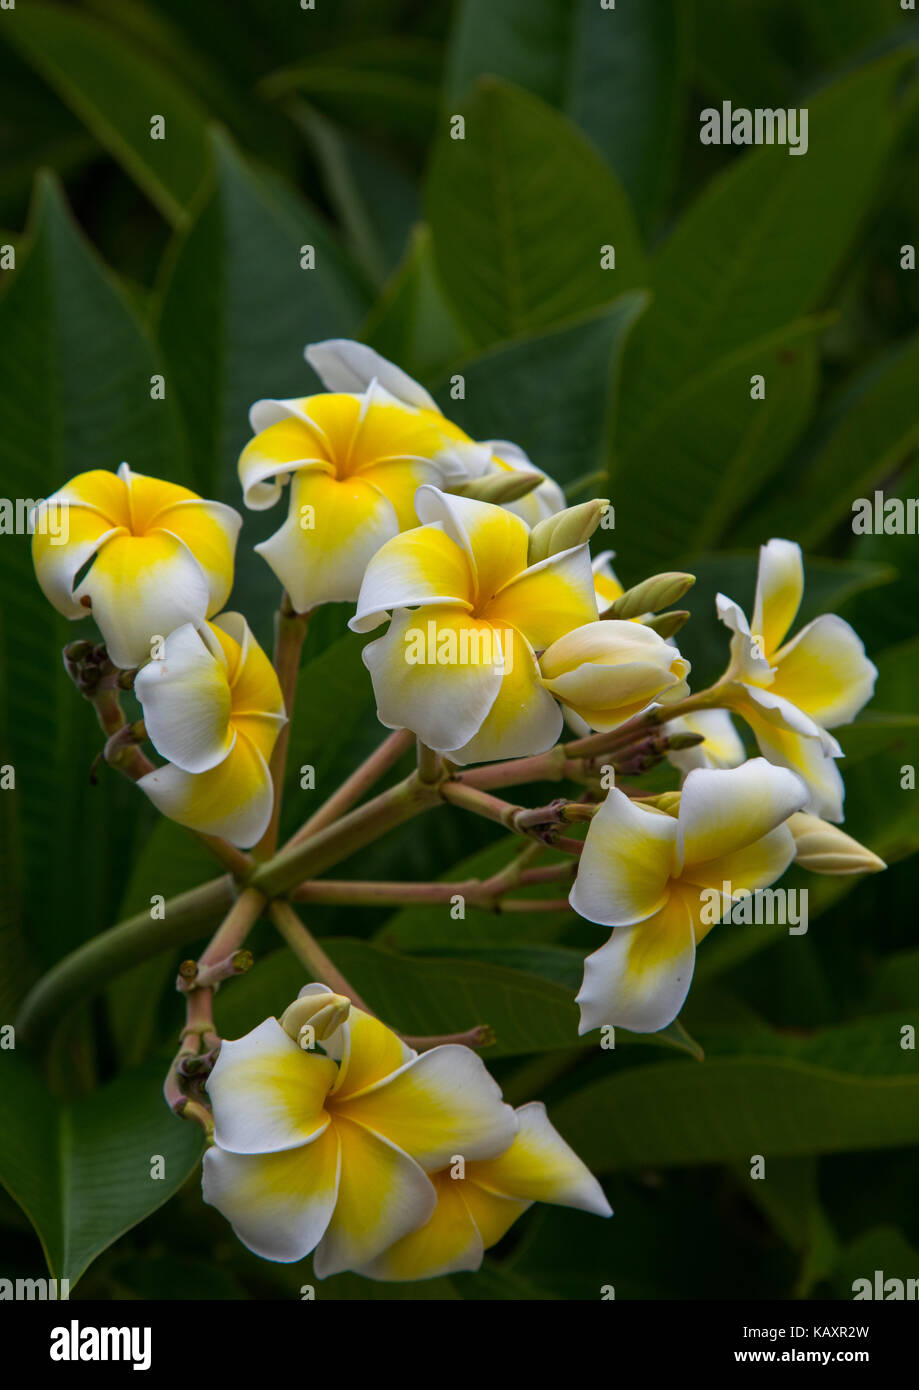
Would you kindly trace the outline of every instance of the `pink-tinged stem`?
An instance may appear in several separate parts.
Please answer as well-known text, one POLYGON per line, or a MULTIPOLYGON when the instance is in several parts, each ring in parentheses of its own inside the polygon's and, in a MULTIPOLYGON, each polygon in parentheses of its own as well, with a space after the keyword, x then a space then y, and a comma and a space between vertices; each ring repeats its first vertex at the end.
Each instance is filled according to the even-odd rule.
POLYGON ((287 843, 283 848, 288 849, 300 844, 341 817, 355 805, 415 743, 415 736, 406 730, 398 730, 389 735, 371 755, 349 776, 287 843))

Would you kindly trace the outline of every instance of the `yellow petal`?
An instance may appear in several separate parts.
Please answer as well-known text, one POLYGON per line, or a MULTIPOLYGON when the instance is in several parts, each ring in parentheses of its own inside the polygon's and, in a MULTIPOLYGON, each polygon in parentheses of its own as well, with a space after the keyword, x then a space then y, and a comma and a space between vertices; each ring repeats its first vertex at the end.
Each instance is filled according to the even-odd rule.
POLYGON ((61 545, 49 522, 44 530, 36 529, 32 536, 32 556, 38 582, 44 594, 59 612, 71 619, 88 617, 88 610, 77 602, 73 595, 74 578, 96 551, 108 541, 126 531, 113 525, 107 517, 83 507, 61 503, 67 510, 57 513, 56 503, 45 505, 44 511, 54 522, 60 515, 62 528, 66 526, 66 543, 61 545))
POLYGON ((494 702, 475 736, 466 744, 451 753, 451 762, 462 764, 533 755, 553 747, 561 732, 563 723, 561 709, 539 680, 539 669, 530 645, 513 627, 496 631, 503 661, 501 685, 494 702))
POLYGON ((295 608, 301 612, 319 603, 357 600, 368 561, 399 529, 394 507, 378 489, 359 475, 340 480, 323 472, 309 471, 296 474, 291 486, 290 511, 282 527, 266 541, 255 546, 287 590, 295 608))
POLYGON ((678 852, 686 873, 693 866, 717 859, 750 846, 788 819, 793 812, 802 808, 807 792, 800 778, 787 769, 775 766, 762 757, 731 769, 696 769, 686 777, 680 802, 678 824, 678 852))
POLYGON ((262 837, 270 819, 273 800, 272 784, 266 758, 245 734, 238 730, 235 744, 225 759, 211 770, 196 774, 188 773, 169 763, 145 775, 137 784, 163 814, 181 824, 204 833, 222 836, 238 847, 251 848, 262 837))
POLYGON ((514 626, 525 636, 534 650, 541 651, 573 629, 597 620, 597 609, 587 544, 551 556, 519 574, 503 587, 482 611, 496 624, 514 626))
POLYGON ((291 1149, 270 1154, 240 1155, 213 1146, 204 1155, 202 1182, 204 1202, 216 1207, 230 1221, 238 1238, 253 1252, 269 1260, 288 1263, 302 1259, 314 1249, 326 1230, 337 1198, 340 1142, 335 1127, 331 1124, 310 1143, 291 1149))
POLYGON ((325 1043, 325 1051, 341 1063, 333 1091, 340 1103, 355 1093, 375 1084, 399 1069, 417 1055, 395 1033, 378 1019, 353 1005, 347 1020, 325 1043))
POLYGON ((589 825, 575 883, 570 896, 572 907, 584 918, 605 925, 625 925, 643 920, 659 910, 667 901, 676 848, 677 822, 673 817, 646 809, 613 787, 589 825))
POLYGON ((639 1033, 656 1032, 670 1024, 680 1011, 689 989, 694 967, 695 947, 691 915, 683 894, 676 884, 665 905, 651 917, 633 926, 616 928, 606 944, 586 959, 583 984, 577 998, 581 1011, 580 1034, 605 1024, 623 1027, 639 1033))
MULTIPOLYGON (((606 1216, 612 1213, 600 1185, 577 1155, 553 1127, 541 1102, 532 1102, 517 1109, 518 1131, 514 1141, 504 1153, 493 1159, 473 1164, 467 1168, 467 1181, 501 1196, 571 1206, 606 1216)), ((485 1238, 486 1249, 494 1241, 485 1238)))
POLYGON ((302 468, 311 468, 335 474, 335 467, 330 455, 330 445, 322 431, 310 421, 304 410, 312 401, 306 399, 292 402, 260 402, 253 408, 252 415, 256 415, 259 405, 271 422, 259 430, 243 450, 238 461, 238 472, 246 506, 260 511, 273 505, 281 494, 281 484, 288 475, 302 468))
POLYGON ((155 517, 155 527, 177 537, 185 543, 203 570, 209 586, 208 616, 215 613, 224 605, 233 586, 235 545, 243 519, 233 509, 216 502, 209 502, 193 498, 177 502, 160 510, 155 517))
POLYGON ((239 1040, 224 1040, 207 1084, 215 1121, 215 1142, 222 1148, 240 1154, 265 1153, 294 1148, 311 1140, 329 1124, 325 1103, 336 1078, 337 1069, 333 1060, 301 1049, 280 1026, 276 1019, 270 1018, 239 1040))
POLYGON ((166 639, 161 657, 147 663, 135 677, 134 692, 142 706, 147 733, 158 753, 188 773, 202 773, 222 762, 233 746, 235 735, 230 725, 231 697, 225 667, 216 660, 192 624, 185 624, 166 639))
POLYGON ((430 1171, 448 1165, 457 1154, 468 1160, 493 1156, 507 1147, 518 1129, 513 1110, 502 1101, 501 1092, 479 1056, 467 1047, 450 1044, 433 1048, 407 1063, 400 1070, 343 1101, 338 1097, 335 1111, 388 1139, 430 1171))
MULTIPOLYGON (((426 1223, 386 1249, 376 1260, 358 1271, 369 1278, 391 1281, 412 1281, 431 1278, 462 1271, 473 1271, 479 1268, 483 1253, 483 1241, 469 1210, 466 1199, 472 1184, 450 1178, 448 1170, 430 1176, 430 1180, 437 1195, 437 1205, 426 1223)), ((517 1215, 527 1204, 503 1203, 517 1215)))
POLYGON ((826 729, 850 723, 873 695, 878 670, 865 654, 864 644, 847 622, 837 616, 826 614, 810 623, 774 657, 776 672, 770 691, 792 703, 826 729))
POLYGON ((484 613, 493 595, 526 569, 529 532, 523 521, 502 507, 469 498, 446 494, 431 486, 420 487, 416 499, 416 511, 422 523, 441 523, 448 534, 466 553, 472 570, 476 610, 484 613))
POLYGON ((209 626, 211 630, 217 629, 223 637, 222 645, 228 659, 228 677, 232 698, 233 719, 243 715, 284 715, 284 703, 279 681, 273 665, 253 636, 244 617, 239 613, 225 612, 217 617, 209 626))
MULTIPOLYGON (((742 891, 751 892, 768 887, 781 877, 794 859, 794 840, 787 825, 780 825, 751 844, 717 858, 688 867, 680 879, 681 884, 691 884, 704 888, 722 891, 725 883, 729 885, 727 892, 731 897, 742 891)), ((700 935, 697 926, 696 939, 698 944, 705 932, 700 935)))
POLYGON ((397 610, 385 635, 364 647, 363 660, 371 674, 379 720, 389 728, 411 728, 429 748, 448 753, 463 747, 478 733, 501 688, 503 656, 491 625, 459 609, 431 606, 415 611, 397 610))
POLYGON ((350 1123, 339 1111, 333 1119, 341 1147, 340 1177, 336 1204, 328 1226, 314 1257, 314 1268, 318 1279, 346 1270, 354 1270, 375 1259, 389 1246, 428 1220, 436 1203, 434 1189, 422 1169, 397 1147, 358 1124, 350 1123))
POLYGON ((471 566, 465 551, 438 526, 427 525, 409 530, 388 541, 370 560, 363 578, 355 616, 348 625, 356 632, 367 632, 378 626, 386 614, 400 608, 411 608, 427 604, 449 604, 471 611, 474 598, 474 584, 471 566))
MULTIPOLYGON (((770 762, 793 771, 801 778, 807 789, 808 797, 806 803, 797 809, 807 810, 830 821, 839 822, 843 821, 844 783, 834 757, 828 750, 816 725, 814 735, 802 733, 774 721, 775 711, 764 710, 760 705, 748 700, 739 710, 751 728, 761 752, 770 762)), ((795 709, 787 702, 781 701, 788 711, 795 709)))

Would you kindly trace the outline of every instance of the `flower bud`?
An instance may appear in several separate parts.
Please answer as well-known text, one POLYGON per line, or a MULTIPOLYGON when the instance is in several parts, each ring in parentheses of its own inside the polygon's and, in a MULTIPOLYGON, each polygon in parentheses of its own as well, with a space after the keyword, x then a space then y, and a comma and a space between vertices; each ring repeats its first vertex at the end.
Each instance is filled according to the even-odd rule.
POLYGON ((623 593, 601 616, 605 619, 631 619, 649 612, 655 613, 678 601, 695 583, 695 576, 680 572, 666 572, 649 578, 623 593))
POLYGON ((329 991, 304 994, 287 1008, 279 1021, 285 1032, 302 1047, 308 1048, 312 1040, 321 1041, 328 1039, 349 1016, 351 1005, 349 998, 329 991), (306 1029, 312 1032, 304 1035, 306 1029))
POLYGON ((594 499, 591 501, 568 508, 538 523, 533 529, 530 537, 527 562, 532 565, 548 557, 587 542, 596 530, 609 505, 609 499, 594 499))
POLYGON ((689 693, 685 680, 690 668, 677 650, 644 625, 621 621, 596 621, 574 629, 547 647, 539 662, 544 687, 592 728, 607 732, 647 708, 652 702, 671 703, 689 693))
POLYGON ((811 814, 798 812, 790 817, 787 823, 795 841, 797 864, 811 872, 833 875, 847 875, 869 872, 879 872, 887 867, 883 860, 837 827, 811 814))
POLYGON ((496 505, 503 505, 515 501, 528 494, 545 482, 545 476, 537 472, 520 469, 511 471, 492 473, 451 486, 449 491, 455 494, 496 505))
POLYGON ((675 635, 683 627, 690 617, 689 610, 674 610, 646 618, 645 625, 658 633, 665 640, 675 635))

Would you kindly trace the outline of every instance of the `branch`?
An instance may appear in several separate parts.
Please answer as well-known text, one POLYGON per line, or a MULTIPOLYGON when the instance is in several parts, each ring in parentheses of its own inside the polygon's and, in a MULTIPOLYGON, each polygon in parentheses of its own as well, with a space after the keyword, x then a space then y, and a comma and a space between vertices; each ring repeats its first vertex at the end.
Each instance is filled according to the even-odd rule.
POLYGON ((341 817, 355 805, 413 745, 415 741, 414 735, 406 730, 398 730, 389 735, 381 744, 340 786, 288 842, 285 850, 300 844, 341 817))
POLYGON ((275 617, 275 639, 273 663, 280 683, 287 721, 280 730, 271 756, 270 767, 274 793, 271 820, 262 838, 252 851, 255 859, 264 859, 273 853, 277 845, 284 779, 302 650, 308 628, 309 614, 295 612, 285 590, 275 617))

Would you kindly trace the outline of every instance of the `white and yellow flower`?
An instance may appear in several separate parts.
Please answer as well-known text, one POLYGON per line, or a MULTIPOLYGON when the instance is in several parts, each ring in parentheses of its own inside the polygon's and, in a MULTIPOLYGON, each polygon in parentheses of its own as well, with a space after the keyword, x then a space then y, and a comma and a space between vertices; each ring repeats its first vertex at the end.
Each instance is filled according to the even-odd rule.
POLYGON ((132 472, 126 463, 116 471, 94 470, 78 475, 36 508, 32 549, 38 584, 57 610, 70 619, 86 618, 90 608, 114 664, 125 669, 140 665, 150 657, 152 642, 188 622, 198 624, 222 608, 232 587, 234 554, 241 518, 231 507, 202 499, 185 487, 132 472), (66 544, 41 524, 41 513, 66 507, 68 523, 66 544))
POLYGON ((281 727, 287 718, 276 672, 240 614, 226 613, 197 629, 191 622, 178 628, 166 639, 161 656, 145 665, 135 677, 134 690, 141 703, 147 735, 167 763, 142 777, 137 783, 164 815, 196 830, 224 837, 244 849, 258 843, 269 822, 274 798, 268 763, 281 727))
POLYGON ((429 1175, 437 1196, 437 1205, 425 1225, 403 1237, 358 1272, 375 1279, 410 1281, 479 1268, 484 1254, 535 1201, 578 1208, 605 1217, 613 1214, 599 1183, 551 1125, 542 1102, 532 1102, 516 1109, 518 1132, 510 1147, 494 1159, 451 1165, 429 1175))
MULTIPOLYGON (((207 1085, 215 1119, 214 1145, 204 1157, 203 1198, 222 1212, 246 1246, 267 1259, 292 1263, 313 1251, 317 1277, 365 1267, 381 1257, 385 1250, 431 1219, 438 1197, 427 1171, 438 1172, 461 1155, 468 1164, 495 1159, 511 1146, 518 1121, 479 1057, 468 1047, 447 1044, 418 1055, 380 1021, 353 1007, 348 1017, 323 1043, 327 1055, 302 1049, 276 1019, 269 1019, 238 1041, 225 1041, 207 1085)), ((301 1036, 305 1001, 323 1013, 331 992, 321 984, 308 985, 284 1021, 301 1036)))
POLYGON ((795 843, 786 821, 806 800, 806 789, 798 775, 758 757, 733 770, 693 769, 666 811, 634 801, 614 787, 590 823, 570 902, 582 918, 615 928, 607 944, 587 958, 583 983, 577 999, 581 1009, 580 1033, 608 1023, 639 1032, 654 1032, 666 1026, 679 1014, 692 980, 696 947, 712 927, 705 909, 711 894, 718 893, 723 906, 740 894, 767 887, 777 880, 795 858, 795 843), (730 884, 729 897, 723 895, 724 884, 730 884))
POLYGON ((524 466, 521 452, 509 444, 499 460, 490 444, 477 444, 443 415, 433 398, 404 372, 366 346, 349 340, 333 340, 308 346, 305 356, 328 389, 326 393, 288 400, 262 400, 253 405, 249 417, 255 435, 239 457, 239 474, 247 507, 264 510, 278 501, 283 483, 291 481, 288 519, 270 539, 256 547, 285 587, 298 611, 323 602, 356 600, 367 563, 385 541, 417 525, 413 499, 419 485, 461 483, 493 471, 524 466))
POLYGON ((389 728, 411 728, 427 745, 458 763, 521 756, 546 750, 554 744, 563 724, 558 704, 542 682, 536 656, 566 633, 597 617, 587 544, 581 544, 527 567, 528 529, 521 519, 504 508, 422 486, 415 502, 421 525, 389 541, 368 564, 351 627, 360 632, 371 630, 392 615, 387 633, 364 648, 364 661, 371 673, 380 721, 389 728))
POLYGON ((723 595, 716 596, 719 616, 732 631, 730 664, 724 680, 730 682, 725 703, 742 715, 754 733, 762 753, 771 761, 794 770, 803 778, 810 792, 807 810, 832 821, 842 821, 844 788, 835 760, 843 755, 838 743, 826 730, 851 722, 871 697, 878 671, 866 655, 863 644, 849 624, 835 615, 823 614, 808 624, 791 640, 785 640, 802 601, 804 581, 801 547, 790 541, 773 539, 761 548, 752 629, 740 607, 723 595))
POLYGON ((581 626, 563 635, 547 648, 538 662, 544 687, 591 729, 608 732, 654 703, 669 704, 689 695, 685 678, 691 668, 680 652, 648 627, 630 621, 600 620, 581 626))

